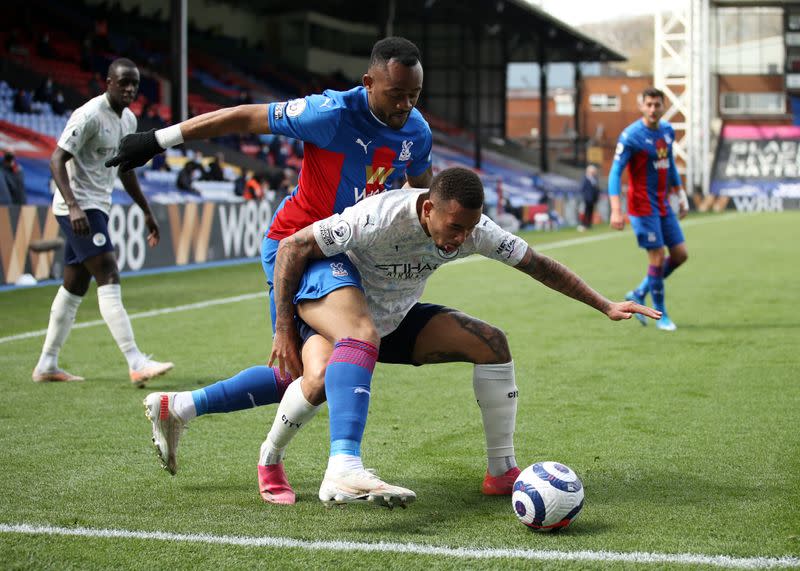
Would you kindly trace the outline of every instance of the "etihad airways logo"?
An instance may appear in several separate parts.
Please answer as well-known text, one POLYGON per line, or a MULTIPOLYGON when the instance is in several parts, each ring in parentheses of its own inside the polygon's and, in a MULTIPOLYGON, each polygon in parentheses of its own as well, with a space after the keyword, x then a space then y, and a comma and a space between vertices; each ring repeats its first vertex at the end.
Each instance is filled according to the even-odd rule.
POLYGON ((412 280, 417 281, 426 279, 430 274, 438 268, 441 264, 433 263, 409 263, 396 263, 376 264, 375 268, 383 272, 384 277, 397 280, 412 280))

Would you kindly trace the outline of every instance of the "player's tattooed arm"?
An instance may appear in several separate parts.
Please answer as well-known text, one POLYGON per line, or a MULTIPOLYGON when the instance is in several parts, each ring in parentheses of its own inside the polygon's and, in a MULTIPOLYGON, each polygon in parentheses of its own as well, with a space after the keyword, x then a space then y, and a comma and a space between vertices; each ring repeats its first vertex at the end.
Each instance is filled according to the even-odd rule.
POLYGON ((516 268, 549 287, 565 295, 582 302, 608 315, 613 305, 610 301, 592 288, 570 269, 553 259, 537 252, 529 246, 523 258, 516 268))
POLYGON ((304 373, 301 355, 301 345, 294 318, 296 312, 293 300, 309 259, 323 256, 316 243, 311 227, 308 227, 280 241, 276 256, 273 279, 276 314, 275 329, 268 365, 271 366, 277 360, 281 377, 288 373, 292 378, 296 378, 304 373))
POLYGON ((274 270, 274 283, 276 314, 276 330, 280 328, 284 330, 294 326, 295 309, 293 299, 298 289, 300 281, 309 260, 325 257, 318 246, 311 225, 294 234, 281 240, 277 251, 274 270))

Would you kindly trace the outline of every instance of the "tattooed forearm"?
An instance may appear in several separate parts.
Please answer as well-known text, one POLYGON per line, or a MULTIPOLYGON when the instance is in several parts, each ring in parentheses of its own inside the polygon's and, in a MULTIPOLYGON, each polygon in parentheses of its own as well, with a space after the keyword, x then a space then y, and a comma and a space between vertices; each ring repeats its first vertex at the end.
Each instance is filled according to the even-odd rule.
POLYGON ((276 310, 276 329, 293 327, 293 321, 295 314, 293 300, 309 259, 314 258, 314 248, 316 244, 313 234, 309 227, 289 237, 282 239, 277 251, 274 269, 274 295, 276 310))
POLYGON ((523 259, 516 267, 521 271, 529 275, 550 288, 584 303, 606 314, 611 302, 584 282, 580 277, 565 266, 552 258, 538 253, 529 247, 523 259))

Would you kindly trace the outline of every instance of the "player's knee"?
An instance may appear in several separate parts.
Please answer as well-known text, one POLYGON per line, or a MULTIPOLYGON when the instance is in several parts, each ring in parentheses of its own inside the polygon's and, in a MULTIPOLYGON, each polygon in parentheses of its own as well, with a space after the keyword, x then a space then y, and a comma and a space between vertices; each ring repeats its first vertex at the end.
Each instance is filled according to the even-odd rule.
POLYGON ((504 332, 495 326, 488 325, 486 334, 484 338, 484 357, 477 363, 482 364, 499 364, 511 361, 511 354, 507 338, 504 332))
POLYGON ((116 261, 113 257, 104 257, 97 265, 92 268, 94 277, 99 286, 120 283, 120 277, 118 268, 116 261))
POLYGON ((380 337, 374 324, 369 316, 364 316, 364 317, 355 321, 349 329, 349 333, 344 336, 367 342, 377 346, 380 341, 380 337))
POLYGON ((88 290, 90 283, 90 279, 86 279, 76 278, 68 279, 65 277, 63 284, 64 288, 71 294, 80 297, 84 297, 88 290))
POLYGON ((681 265, 688 260, 688 252, 685 250, 678 252, 674 255, 671 256, 673 263, 676 267, 681 265))
POLYGON ((310 404, 317 406, 326 401, 324 381, 324 367, 320 370, 310 370, 304 367, 304 375, 301 384, 301 388, 303 395, 310 404))

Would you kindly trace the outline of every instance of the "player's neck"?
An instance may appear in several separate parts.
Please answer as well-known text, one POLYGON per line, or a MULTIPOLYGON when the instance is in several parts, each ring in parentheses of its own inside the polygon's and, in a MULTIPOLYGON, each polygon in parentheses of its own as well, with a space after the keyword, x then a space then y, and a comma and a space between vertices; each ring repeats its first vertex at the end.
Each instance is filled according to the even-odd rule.
POLYGON ((104 95, 109 105, 114 112, 115 112, 120 118, 125 108, 125 105, 121 104, 117 106, 107 92, 104 95))
POLYGON ((653 130, 657 130, 659 125, 660 120, 656 121, 655 123, 651 123, 644 117, 643 116, 642 121, 647 128, 653 130))

